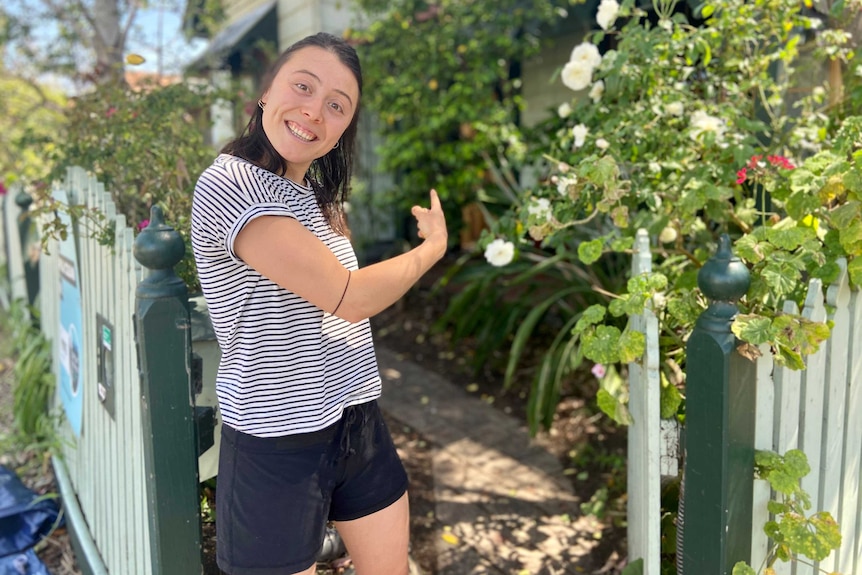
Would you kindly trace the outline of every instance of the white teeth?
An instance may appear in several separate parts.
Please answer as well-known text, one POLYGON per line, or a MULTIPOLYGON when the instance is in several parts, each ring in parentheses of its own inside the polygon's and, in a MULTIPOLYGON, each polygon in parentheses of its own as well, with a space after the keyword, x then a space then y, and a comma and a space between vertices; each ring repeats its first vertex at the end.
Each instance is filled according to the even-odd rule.
POLYGON ((292 134, 303 140, 308 142, 312 141, 316 139, 315 135, 309 132, 295 128, 289 123, 287 123, 287 127, 292 134))

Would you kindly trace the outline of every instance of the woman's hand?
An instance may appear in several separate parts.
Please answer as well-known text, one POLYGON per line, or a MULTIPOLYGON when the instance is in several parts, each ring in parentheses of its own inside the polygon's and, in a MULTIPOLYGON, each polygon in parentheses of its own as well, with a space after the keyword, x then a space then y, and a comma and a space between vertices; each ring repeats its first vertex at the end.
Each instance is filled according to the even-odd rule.
POLYGON ((416 218, 418 230, 418 237, 428 242, 437 243, 441 245, 444 253, 448 240, 448 233, 446 227, 445 216, 436 190, 432 189, 430 192, 430 208, 425 208, 417 205, 412 207, 411 211, 412 215, 416 218))

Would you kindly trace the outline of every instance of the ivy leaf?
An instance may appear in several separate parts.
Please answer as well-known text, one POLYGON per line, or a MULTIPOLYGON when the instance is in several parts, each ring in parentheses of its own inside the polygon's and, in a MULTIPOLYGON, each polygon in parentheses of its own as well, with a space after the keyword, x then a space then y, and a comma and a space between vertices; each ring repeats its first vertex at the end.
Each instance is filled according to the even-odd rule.
POLYGON ((626 330, 619 339, 619 355, 621 363, 629 363, 635 361, 642 356, 645 350, 645 335, 639 331, 631 330, 626 330))
POLYGON ((803 451, 797 449, 787 450, 784 456, 783 466, 787 473, 798 480, 804 477, 810 473, 810 468, 807 457, 803 451))
POLYGON ((580 318, 573 329, 572 333, 577 334, 581 333, 588 327, 596 324, 602 321, 606 314, 606 308, 599 304, 594 304, 585 309, 580 318))
POLYGON ((614 421, 622 425, 630 425, 632 421, 627 406, 617 399, 608 391, 604 389, 600 389, 597 393, 597 403, 600 409, 614 421))
POLYGON ((662 377, 663 384, 660 390, 660 417, 663 419, 668 419, 675 416, 682 402, 682 397, 677 387, 668 382, 665 377, 662 377))
POLYGON ((738 256, 747 261, 754 263, 759 263, 764 259, 764 255, 759 244, 757 239, 752 234, 746 234, 737 240, 734 245, 734 251, 738 256))
POLYGON ((584 356, 593 361, 600 364, 608 365, 620 362, 619 345, 621 333, 619 329, 613 326, 598 325, 594 333, 585 333, 583 336, 583 350, 584 356))
POLYGON ((581 262, 587 265, 594 263, 601 257, 603 245, 603 241, 599 239, 589 241, 580 243, 578 247, 578 256, 581 262))
POLYGON ((776 264, 767 263, 760 273, 761 277, 773 292, 776 299, 781 299, 788 294, 792 293, 797 286, 800 277, 800 273, 796 268, 789 264, 781 262, 776 264))
POLYGON ((857 257, 848 262, 847 269, 850 279, 851 283, 858 286, 862 285, 862 257, 857 257))
POLYGON ((808 239, 814 236, 814 229, 807 227, 795 227, 787 229, 770 228, 767 233, 767 239, 773 244, 787 251, 793 251, 801 245, 808 239))
POLYGON ((754 345, 772 342, 776 334, 772 327, 772 321, 767 317, 754 314, 738 314, 731 325, 732 332, 740 339, 754 345))

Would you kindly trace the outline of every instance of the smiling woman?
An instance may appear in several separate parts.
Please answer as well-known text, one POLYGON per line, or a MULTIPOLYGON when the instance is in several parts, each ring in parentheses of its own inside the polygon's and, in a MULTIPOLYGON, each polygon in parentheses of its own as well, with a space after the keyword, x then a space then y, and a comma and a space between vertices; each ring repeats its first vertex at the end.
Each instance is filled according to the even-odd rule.
POLYGON ((196 183, 192 213, 192 243, 203 292, 222 353, 215 387, 223 420, 216 500, 218 565, 228 574, 313 573, 327 522, 334 521, 359 575, 378 573, 405 575, 408 569, 409 509, 407 495, 407 476, 377 404, 381 383, 368 319, 398 301, 445 253, 448 233, 437 192, 430 192, 430 209, 413 208, 424 242, 406 254, 360 269, 349 239, 342 206, 348 194, 362 87, 360 63, 353 47, 335 36, 322 33, 300 40, 281 55, 262 85, 261 97, 243 134, 228 144, 196 183))

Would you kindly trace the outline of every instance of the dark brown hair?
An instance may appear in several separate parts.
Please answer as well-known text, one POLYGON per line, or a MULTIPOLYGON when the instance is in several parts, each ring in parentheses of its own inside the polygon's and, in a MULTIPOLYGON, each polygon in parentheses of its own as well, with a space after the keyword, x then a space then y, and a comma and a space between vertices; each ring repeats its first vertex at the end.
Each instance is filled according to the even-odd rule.
MULTIPOLYGON (((335 231, 347 235, 347 228, 344 216, 343 205, 349 194, 349 183, 354 158, 360 103, 358 101, 352 119, 341 138, 338 146, 312 162, 308 174, 309 181, 324 216, 335 231)), ((264 132, 262 125, 262 108, 255 106, 251 117, 242 134, 224 146, 221 152, 242 158, 272 172, 282 176, 287 172, 288 163, 276 150, 264 132)), ((357 52, 345 41, 329 33, 317 33, 298 41, 285 50, 274 63, 261 84, 260 95, 266 93, 280 69, 298 50, 308 47, 318 47, 332 52, 355 76, 358 85, 361 102, 362 84, 361 68, 357 52)))

